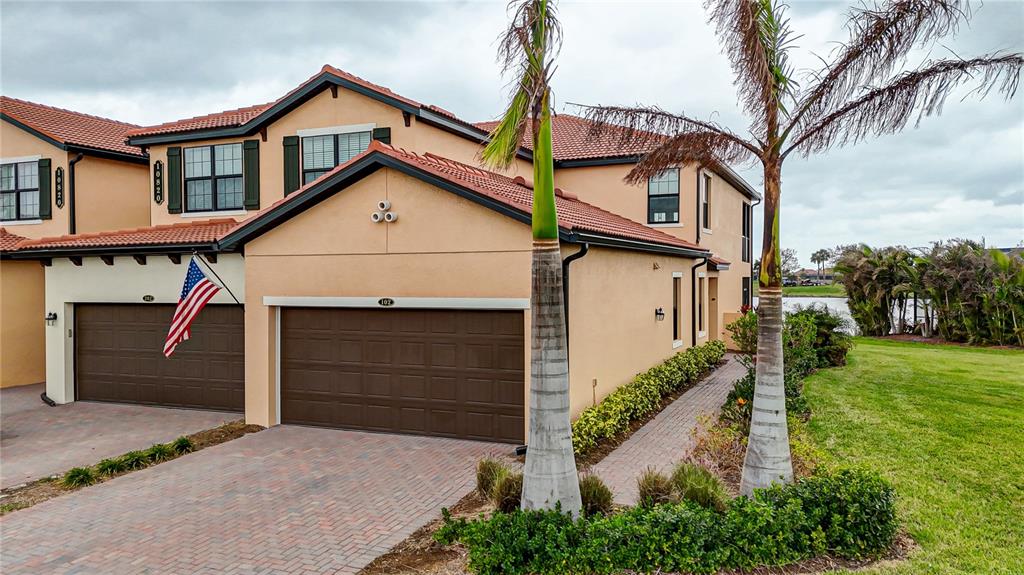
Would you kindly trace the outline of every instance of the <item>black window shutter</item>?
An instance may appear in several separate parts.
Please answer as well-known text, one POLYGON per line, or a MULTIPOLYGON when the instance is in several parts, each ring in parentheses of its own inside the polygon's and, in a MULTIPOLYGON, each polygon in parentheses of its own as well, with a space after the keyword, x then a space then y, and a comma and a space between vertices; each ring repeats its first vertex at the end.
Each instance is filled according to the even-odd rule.
POLYGON ((255 210, 259 209, 260 200, 259 195, 259 140, 247 140, 243 142, 243 171, 244 193, 244 208, 251 210, 255 210))
POLYGON ((390 127, 383 127, 381 128, 374 128, 372 132, 372 139, 379 141, 385 144, 391 144, 391 131, 390 127))
POLYGON ((283 166, 284 172, 284 193, 286 196, 300 188, 299 140, 299 136, 286 136, 283 138, 284 156, 283 166))
POLYGON ((51 185, 52 178, 51 171, 51 159, 47 158, 38 160, 39 211, 39 219, 52 219, 51 185))
POLYGON ((167 164, 166 171, 167 193, 167 205, 168 213, 181 213, 182 209, 182 178, 181 147, 169 147, 167 150, 167 164))

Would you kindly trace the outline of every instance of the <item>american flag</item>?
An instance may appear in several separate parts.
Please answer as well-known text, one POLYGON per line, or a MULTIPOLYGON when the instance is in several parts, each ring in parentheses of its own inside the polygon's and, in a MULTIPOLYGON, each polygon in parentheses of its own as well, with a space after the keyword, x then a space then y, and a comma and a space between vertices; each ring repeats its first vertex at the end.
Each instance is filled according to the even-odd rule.
POLYGON ((190 338, 190 327, 195 318, 202 309, 222 288, 208 279, 199 267, 193 257, 190 261, 185 280, 164 346, 163 352, 166 357, 170 357, 174 352, 178 344, 190 338))

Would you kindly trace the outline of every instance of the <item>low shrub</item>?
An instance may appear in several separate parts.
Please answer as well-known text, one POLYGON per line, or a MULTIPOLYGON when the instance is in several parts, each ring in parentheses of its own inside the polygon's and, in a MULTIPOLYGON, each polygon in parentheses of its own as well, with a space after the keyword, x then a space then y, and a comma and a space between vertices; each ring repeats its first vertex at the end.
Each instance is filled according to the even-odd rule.
POLYGON ((477 465, 476 472, 476 481, 477 491, 485 497, 489 497, 497 480, 510 473, 508 466, 502 461, 495 458, 487 457, 480 460, 477 465))
POLYGON ((185 436, 181 436, 176 439, 170 444, 174 452, 179 455, 189 453, 195 450, 195 445, 189 437, 185 436))
POLYGON ((128 470, 128 468, 121 457, 102 459, 96 466, 96 470, 101 474, 108 475, 114 475, 122 473, 128 470))
POLYGON ((154 444, 144 452, 146 457, 150 462, 155 463, 168 460, 172 458, 176 455, 173 447, 169 444, 154 444))
POLYGON ((620 513, 574 519, 558 511, 517 511, 474 520, 454 519, 445 510, 443 525, 434 535, 441 544, 460 542, 468 549, 469 568, 480 575, 542 573, 610 573, 623 571, 712 573, 721 570, 751 569, 763 565, 780 565, 825 554, 854 559, 879 555, 893 543, 897 528, 894 491, 882 478, 872 472, 848 470, 829 475, 825 473, 790 484, 757 491, 752 498, 740 497, 729 502, 722 513, 688 501, 628 509, 620 513))
POLYGON ((648 468, 637 478, 638 496, 638 506, 649 507, 668 503, 674 500, 672 482, 666 475, 652 468, 648 468))
POLYGON ((523 475, 520 473, 511 473, 509 472, 497 478, 491 491, 491 499, 492 503, 497 510, 504 513, 510 513, 519 509, 521 505, 523 481, 523 475))
POLYGON ((722 481, 707 469, 699 465, 688 462, 684 462, 677 465, 671 477, 671 483, 674 490, 680 500, 690 501, 703 507, 721 512, 725 510, 729 500, 729 495, 722 481))
MULTIPOLYGON (((727 421, 738 424, 746 431, 750 421, 752 410, 755 381, 755 369, 750 366, 746 375, 736 380, 725 401, 721 408, 721 417, 727 421)), ((787 367, 784 373, 784 383, 786 399, 786 410, 788 415, 806 418, 811 411, 802 393, 803 381, 803 376, 799 374, 797 369, 791 369, 787 367)))
POLYGON ((626 431, 630 424, 654 412, 658 407, 663 397, 695 383, 702 374, 719 363, 725 354, 725 345, 719 341, 713 341, 685 350, 662 363, 635 377, 633 381, 618 388, 597 404, 584 410, 572 424, 573 447, 577 455, 582 455, 597 446, 600 442, 614 437, 626 431))
MULTIPOLYGON (((851 325, 847 319, 823 305, 813 304, 807 307, 798 306, 785 316, 783 333, 784 343, 784 363, 788 369, 793 368, 803 377, 818 368, 845 365, 847 352, 852 348, 851 325)), ((752 359, 756 354, 758 334, 757 313, 749 312, 726 326, 740 353, 752 359)))
POLYGON ((585 474, 580 477, 579 484, 582 503, 582 512, 585 516, 602 515, 606 515, 613 510, 614 499, 613 494, 607 486, 598 476, 591 474, 585 474))
POLYGON ((71 488, 75 488, 94 484, 98 479, 97 475, 91 467, 76 467, 67 471, 62 478, 62 483, 64 487, 71 488))
POLYGON ((829 367, 846 365, 846 355, 852 347, 852 339, 850 335, 852 328, 849 320, 825 306, 818 304, 812 304, 806 307, 797 306, 795 310, 791 312, 788 317, 806 317, 815 327, 815 333, 813 347, 816 351, 818 367, 829 367))
POLYGON ((134 450, 126 453, 120 457, 127 470, 131 470, 140 469, 148 466, 150 462, 148 455, 144 451, 134 450))

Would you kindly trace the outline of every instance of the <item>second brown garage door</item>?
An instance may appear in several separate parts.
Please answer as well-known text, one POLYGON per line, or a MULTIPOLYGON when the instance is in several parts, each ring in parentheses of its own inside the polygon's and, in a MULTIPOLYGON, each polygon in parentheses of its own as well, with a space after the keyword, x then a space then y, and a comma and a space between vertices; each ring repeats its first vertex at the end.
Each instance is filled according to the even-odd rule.
POLYGON ((76 382, 78 399, 143 404, 158 406, 240 411, 244 408, 244 347, 243 310, 241 306, 207 305, 192 323, 191 339, 180 344, 172 358, 165 358, 162 349, 175 306, 160 304, 141 305, 127 304, 78 304, 75 308, 76 337, 76 382))
POLYGON ((524 433, 524 320, 522 312, 443 310, 286 308, 282 311, 281 342, 281 423, 288 423, 507 442, 522 442, 524 433))

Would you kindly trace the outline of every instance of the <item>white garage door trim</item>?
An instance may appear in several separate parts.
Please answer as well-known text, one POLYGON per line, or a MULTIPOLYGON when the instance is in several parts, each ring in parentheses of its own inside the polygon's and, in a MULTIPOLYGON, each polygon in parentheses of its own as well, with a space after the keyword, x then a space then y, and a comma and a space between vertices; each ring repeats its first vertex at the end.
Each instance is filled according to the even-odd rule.
POLYGON ((292 307, 370 308, 463 309, 500 310, 526 310, 530 308, 530 298, 453 298, 431 297, 339 297, 317 296, 312 297, 264 296, 263 304, 267 306, 292 307))

